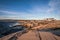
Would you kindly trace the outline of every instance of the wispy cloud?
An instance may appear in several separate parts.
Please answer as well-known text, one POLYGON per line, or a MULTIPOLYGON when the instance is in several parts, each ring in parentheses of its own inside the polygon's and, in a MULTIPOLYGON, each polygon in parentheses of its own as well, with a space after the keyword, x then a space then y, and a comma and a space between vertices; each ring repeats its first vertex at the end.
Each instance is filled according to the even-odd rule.
MULTIPOLYGON (((0 15, 1 17, 0 18, 11 18, 11 19, 41 19, 41 18, 45 18, 45 17, 56 17, 59 18, 59 16, 58 15, 60 15, 60 0, 51 0, 48 2, 48 4, 45 4, 43 5, 41 4, 40 5, 38 4, 38 5, 32 5, 32 8, 30 8, 27 6, 28 8, 27 7, 25 11, 22 11, 22 12, 20 11, 20 12, 17 12, 17 11, 12 11, 12 10, 11 11, 8 11, 8 10, 0 10, 1 13, 0 14, 2 14, 2 15, 0 15), (3 13, 3 14, 2 14, 3 13)), ((21 10, 20 8, 19 10, 21 10)), ((44 2, 45 2, 45 1, 44 2)), ((13 7, 12 7, 13 8, 13 7)), ((23 9, 23 8, 22 9, 23 9)))
POLYGON ((20 12, 15 12, 3 10, 0 10, 0 12, 4 13, 5 14, 16 14, 20 12))
POLYGON ((50 6, 50 9, 48 9, 48 13, 51 13, 55 11, 55 10, 59 12, 57 13, 60 13, 60 0, 51 0, 48 5, 50 6))
POLYGON ((38 13, 42 12, 46 12, 48 8, 47 7, 43 7, 37 6, 35 8, 35 5, 32 9, 32 12, 38 13))
MULTIPOLYGON (((27 19, 31 18, 32 14, 25 12, 16 12, 8 11, 0 10, 0 12, 4 13, 3 14, 3 15, 0 15, 0 19, 3 19, 1 18, 6 19, 4 18, 9 19, 27 19), (4 15, 4 14, 5 14, 6 15, 4 15)), ((0 13, 0 14, 1 14, 2 13, 0 13)))

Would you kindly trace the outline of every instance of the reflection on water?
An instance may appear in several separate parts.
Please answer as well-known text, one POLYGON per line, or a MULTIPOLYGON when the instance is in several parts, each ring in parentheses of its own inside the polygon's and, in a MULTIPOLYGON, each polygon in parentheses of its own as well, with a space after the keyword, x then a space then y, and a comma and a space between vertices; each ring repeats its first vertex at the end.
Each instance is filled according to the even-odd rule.
POLYGON ((50 32, 58 36, 60 36, 60 28, 57 28, 53 29, 43 29, 38 31, 41 31, 50 32))

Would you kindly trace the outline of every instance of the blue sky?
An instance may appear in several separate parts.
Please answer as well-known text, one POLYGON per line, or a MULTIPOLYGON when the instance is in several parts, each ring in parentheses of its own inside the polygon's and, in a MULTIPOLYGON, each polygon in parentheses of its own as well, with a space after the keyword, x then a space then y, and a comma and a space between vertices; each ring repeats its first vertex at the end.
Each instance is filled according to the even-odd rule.
POLYGON ((0 19, 38 19, 51 18, 60 19, 60 0, 0 0, 0 19))

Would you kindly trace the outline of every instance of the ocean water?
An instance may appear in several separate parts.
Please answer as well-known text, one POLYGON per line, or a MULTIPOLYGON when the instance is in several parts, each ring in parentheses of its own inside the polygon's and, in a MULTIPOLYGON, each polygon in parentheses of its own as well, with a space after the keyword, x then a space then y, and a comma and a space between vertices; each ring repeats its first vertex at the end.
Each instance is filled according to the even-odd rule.
POLYGON ((25 27, 21 25, 20 27, 18 24, 20 23, 16 22, 0 22, 0 37, 2 37, 15 32, 20 31, 25 29, 25 27), (15 25, 16 23, 17 25, 15 25), (14 25, 16 26, 13 26, 14 25))

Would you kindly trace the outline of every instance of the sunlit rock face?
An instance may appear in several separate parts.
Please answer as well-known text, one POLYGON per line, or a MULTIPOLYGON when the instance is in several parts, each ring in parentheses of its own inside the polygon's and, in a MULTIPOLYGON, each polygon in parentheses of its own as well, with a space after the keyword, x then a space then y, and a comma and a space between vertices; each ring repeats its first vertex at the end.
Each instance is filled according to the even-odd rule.
POLYGON ((53 18, 48 18, 45 20, 24 20, 20 21, 22 20, 17 21, 23 23, 21 24, 28 28, 36 29, 40 29, 53 28, 58 28, 59 27, 60 29, 60 20, 57 20, 53 18))

